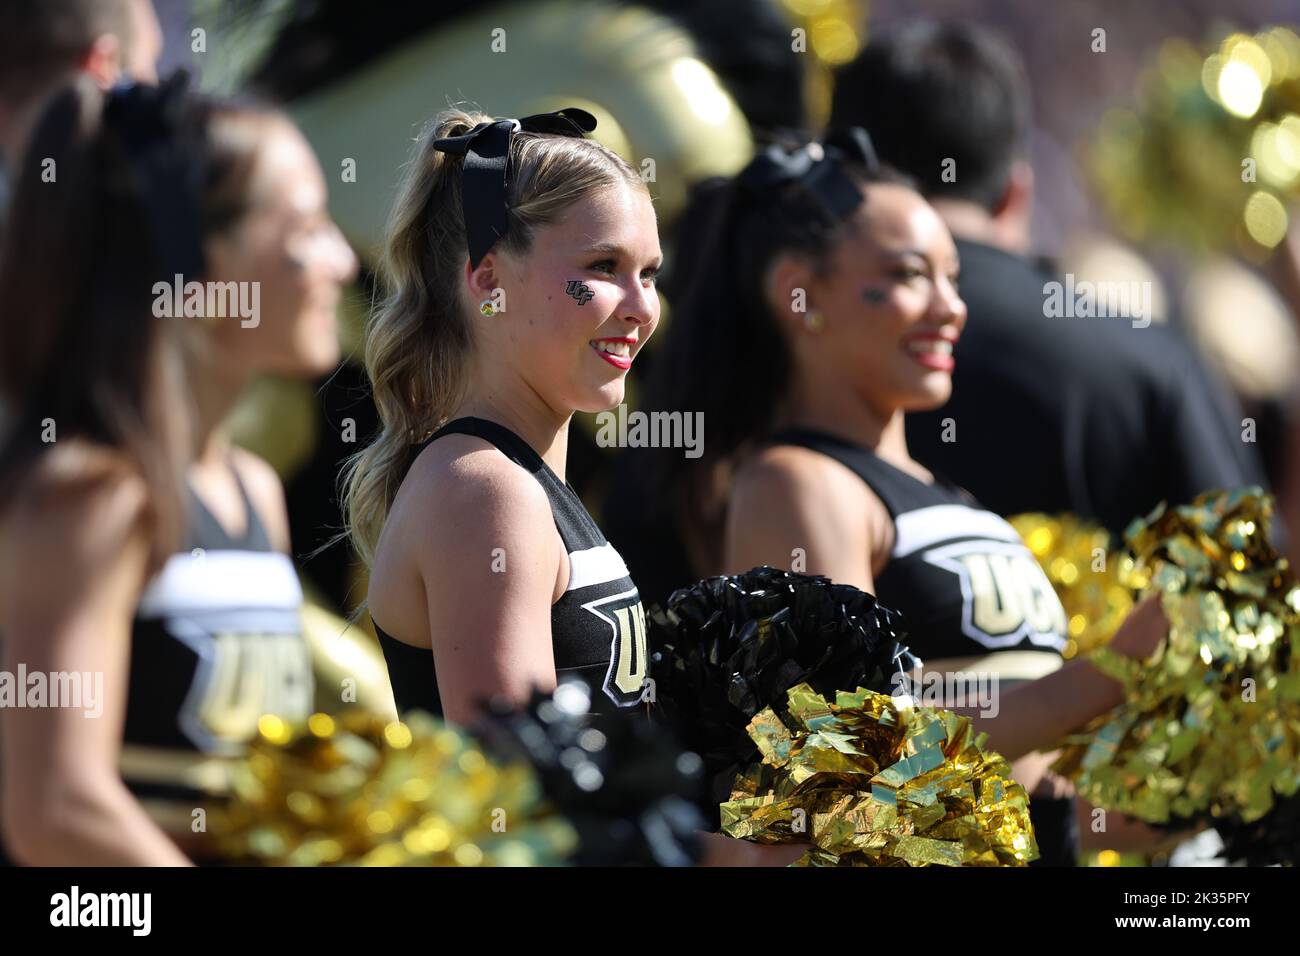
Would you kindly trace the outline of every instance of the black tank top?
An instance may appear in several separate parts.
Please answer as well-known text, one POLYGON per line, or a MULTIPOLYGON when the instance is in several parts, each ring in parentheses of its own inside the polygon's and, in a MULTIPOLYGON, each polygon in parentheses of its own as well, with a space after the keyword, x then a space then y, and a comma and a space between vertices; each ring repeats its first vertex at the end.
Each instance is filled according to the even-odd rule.
POLYGON ((846 466, 861 478, 882 501, 895 525, 895 542, 884 569, 875 579, 878 599, 904 614, 911 649, 925 660, 982 656, 998 651, 1027 650, 1060 654, 1066 646, 1068 628, 1065 612, 1049 580, 1014 528, 1001 517, 982 508, 967 492, 936 474, 935 484, 928 484, 888 463, 867 448, 834 435, 805 429, 790 429, 773 436, 771 444, 797 445, 822 453, 846 466))
POLYGON ((182 835, 194 832, 195 809, 211 806, 228 792, 230 764, 243 754, 263 715, 272 714, 291 721, 304 719, 312 713, 314 689, 310 655, 300 627, 301 588, 290 558, 274 549, 241 481, 239 485, 249 523, 243 536, 230 537, 191 489, 187 489, 189 517, 184 549, 171 556, 143 593, 133 624, 126 716, 120 770, 124 780, 154 820, 166 831, 182 835))
MULTIPOLYGON (((931 485, 887 463, 868 448, 833 435, 806 429, 790 429, 773 436, 769 443, 795 445, 817 451, 843 464, 860 477, 883 502, 895 525, 895 542, 884 569, 874 579, 880 602, 903 613, 910 647, 928 666, 946 660, 940 671, 971 670, 998 672, 1002 688, 1059 668, 1067 636, 1066 614, 1045 574, 1014 528, 999 516, 980 507, 969 493, 935 473, 936 482, 931 485), (999 661, 1017 658, 1013 667, 999 661)), ((1035 867, 1076 866, 1080 845, 1074 798, 1031 797, 1030 813, 1040 853, 1035 867)))
MULTIPOLYGON (((450 421, 412 450, 411 461, 430 443, 447 434, 468 434, 484 439, 535 477, 548 497, 556 526, 568 555, 570 570, 566 592, 552 605, 550 631, 557 677, 578 676, 591 685, 593 713, 610 714, 632 707, 640 700, 644 678, 648 672, 646 628, 639 593, 617 551, 609 544, 571 486, 559 478, 524 440, 504 426, 482 419, 466 417, 450 421)), ((375 621, 399 713, 418 708, 441 717, 442 707, 431 649, 416 647, 394 639, 375 621)))

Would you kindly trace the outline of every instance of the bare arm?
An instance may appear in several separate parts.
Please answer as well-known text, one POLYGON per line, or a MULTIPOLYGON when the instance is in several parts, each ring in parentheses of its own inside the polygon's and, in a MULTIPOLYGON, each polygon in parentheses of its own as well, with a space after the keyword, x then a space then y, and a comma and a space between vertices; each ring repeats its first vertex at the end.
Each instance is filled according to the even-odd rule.
POLYGON ((422 495, 432 504, 428 527, 437 531, 423 534, 416 548, 416 560, 425 590, 432 647, 436 658, 439 689, 446 719, 462 725, 473 721, 483 701, 498 694, 520 703, 528 698, 534 686, 547 691, 557 684, 549 619, 561 567, 567 563, 545 492, 533 477, 495 452, 480 451, 455 459, 436 496, 422 495))
POLYGON ((841 482, 837 474, 804 450, 779 448, 749 463, 738 473, 729 503, 726 538, 726 572, 740 573, 760 565, 799 570, 798 558, 803 557, 803 572, 824 575, 832 580, 872 592, 870 513, 859 480, 856 486, 841 482))
POLYGON ((14 673, 21 662, 29 673, 77 672, 93 674, 89 687, 102 677, 102 694, 93 708, 51 707, 9 709, 0 718, 0 753, 4 840, 18 861, 36 865, 187 865, 188 861, 128 791, 117 769, 126 704, 131 622, 144 581, 149 543, 141 522, 146 492, 137 479, 101 475, 91 480, 81 479, 34 492, 40 499, 18 507, 6 531, 0 625, 4 638, 3 668, 14 673))
MULTIPOLYGON (((987 746, 1012 761, 1034 751, 1052 748, 1066 735, 1123 702, 1122 686, 1083 660, 1075 660, 1050 675, 1011 688, 1003 694, 997 716, 982 718, 975 708, 953 708, 973 718, 977 730, 988 732, 987 746)), ((1133 610, 1112 639, 1110 647, 1120 653, 1139 658, 1150 656, 1167 633, 1168 625, 1156 595, 1146 599, 1133 610)))
MULTIPOLYGON (((732 494, 728 518, 727 546, 728 570, 736 573, 762 563, 788 568, 792 549, 805 548, 808 571, 869 591, 873 590, 872 551, 881 547, 877 526, 882 518, 872 509, 872 502, 854 494, 854 486, 840 486, 834 469, 825 469, 796 450, 780 449, 742 468, 732 494)), ((977 708, 953 708, 975 719, 978 729, 989 732, 988 745, 1010 760, 1056 745, 1062 737, 1122 702, 1121 686, 1085 661, 1072 661, 1051 675, 1009 689, 1002 695, 997 716, 981 717, 977 708)), ((1152 597, 1134 610, 1111 642, 1114 649, 1135 656, 1149 656, 1168 629, 1157 601, 1152 597)))

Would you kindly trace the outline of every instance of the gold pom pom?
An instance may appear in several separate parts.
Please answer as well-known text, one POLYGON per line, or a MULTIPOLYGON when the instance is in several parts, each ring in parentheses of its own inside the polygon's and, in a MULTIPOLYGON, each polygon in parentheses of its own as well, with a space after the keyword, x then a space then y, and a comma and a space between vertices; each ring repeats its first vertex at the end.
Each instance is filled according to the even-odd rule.
POLYGON ((1156 823, 1224 818, 1250 822, 1268 813, 1277 799, 1300 791, 1300 581, 1269 539, 1272 499, 1256 488, 1200 495, 1192 505, 1157 510, 1125 532, 1132 554, 1121 568, 1121 582, 1146 593, 1158 593, 1171 628, 1166 643, 1149 662, 1140 662, 1099 647, 1089 655, 1096 666, 1125 684, 1126 703, 1069 739, 1055 768, 1073 777, 1080 793, 1095 804, 1156 823))
POLYGON ((229 804, 214 811, 213 838, 225 858, 235 862, 277 866, 370 865, 489 866, 558 864, 576 848, 576 832, 542 804, 538 782, 529 767, 497 765, 458 731, 417 713, 406 723, 393 722, 359 709, 335 715, 315 714, 300 728, 272 716, 263 717, 247 758, 233 771, 234 792, 229 804))
POLYGON ((1169 240, 1202 252, 1230 246, 1257 263, 1284 238, 1287 228, 1287 205, 1300 196, 1300 39, 1290 28, 1274 27, 1255 34, 1233 33, 1199 50, 1183 38, 1169 38, 1137 80, 1134 104, 1107 110, 1092 137, 1086 161, 1096 190, 1109 212, 1112 223, 1131 240, 1169 240))
POLYGON ((1067 614, 1069 635, 1064 655, 1067 659, 1089 651, 1107 642, 1133 607, 1133 591, 1120 581, 1124 558, 1110 547, 1110 536, 1107 530, 1068 514, 1053 516, 1037 513, 1029 513, 1008 518, 1034 555, 1053 586, 1067 614))
POLYGON ((1038 857, 1024 789, 1010 778, 1010 767, 1000 755, 982 749, 968 719, 947 711, 902 706, 889 696, 861 689, 853 693, 840 691, 832 705, 803 683, 787 692, 792 726, 786 726, 770 707, 758 713, 748 731, 764 756, 762 762, 736 777, 731 800, 720 805, 724 834, 761 843, 811 842, 812 847, 796 866, 1021 866, 1038 857))

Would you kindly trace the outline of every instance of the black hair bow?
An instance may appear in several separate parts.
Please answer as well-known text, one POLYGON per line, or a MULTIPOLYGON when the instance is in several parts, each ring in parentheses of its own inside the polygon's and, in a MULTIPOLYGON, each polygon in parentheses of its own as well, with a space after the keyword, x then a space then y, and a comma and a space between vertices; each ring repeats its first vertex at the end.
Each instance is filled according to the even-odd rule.
POLYGON ((506 196, 506 177, 511 137, 515 131, 582 137, 596 128, 596 118, 582 109, 567 108, 555 112, 480 123, 464 134, 436 139, 432 148, 449 154, 463 156, 462 207, 472 268, 476 268, 493 245, 506 234, 508 223, 506 196))
POLYGON ((738 176, 739 183, 748 191, 759 196, 769 195, 773 187, 795 180, 831 220, 843 219, 862 203, 862 195, 858 186, 844 171, 841 164, 848 161, 863 167, 869 172, 876 172, 879 163, 868 133, 862 127, 845 127, 829 130, 820 141, 815 141, 793 150, 771 144, 754 157, 738 176))
POLYGON ((165 275, 181 274, 195 279, 205 272, 200 199, 204 176, 199 147, 185 123, 193 100, 189 88, 189 74, 180 68, 156 86, 128 82, 112 87, 106 99, 103 116, 105 127, 115 135, 124 150, 131 189, 148 220, 156 258, 165 275))

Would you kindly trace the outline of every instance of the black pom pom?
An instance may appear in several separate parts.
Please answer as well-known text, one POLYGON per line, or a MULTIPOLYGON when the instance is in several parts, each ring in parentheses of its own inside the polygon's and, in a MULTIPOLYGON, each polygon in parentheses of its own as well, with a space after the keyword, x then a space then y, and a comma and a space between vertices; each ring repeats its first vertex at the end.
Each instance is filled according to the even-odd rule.
POLYGON ((589 715, 592 689, 580 680, 563 681, 551 695, 536 693, 525 708, 513 708, 497 703, 489 705, 489 714, 473 728, 487 751, 504 760, 521 760, 533 765, 547 798, 579 833, 579 847, 572 861, 579 865, 596 866, 642 865, 657 866, 691 866, 703 855, 698 832, 708 824, 698 808, 705 794, 703 762, 696 754, 683 750, 670 731, 639 712, 601 716, 589 715))
POLYGON ((1289 797, 1277 797, 1273 808, 1256 822, 1244 823, 1239 820, 1215 823, 1224 845, 1222 856, 1231 862, 1254 866, 1294 866, 1300 863, 1300 793, 1289 797))
POLYGON ((745 728, 755 714, 769 705, 784 715, 787 689, 803 681, 831 699, 836 691, 863 688, 889 693, 892 675, 919 665, 903 643, 905 636, 901 614, 879 604, 872 595, 823 577, 798 574, 764 566, 740 575, 713 577, 672 593, 665 609, 655 607, 650 610, 651 672, 657 717, 670 725, 684 743, 702 755, 712 782, 711 804, 727 798, 735 771, 761 759, 745 728))

